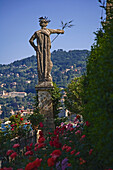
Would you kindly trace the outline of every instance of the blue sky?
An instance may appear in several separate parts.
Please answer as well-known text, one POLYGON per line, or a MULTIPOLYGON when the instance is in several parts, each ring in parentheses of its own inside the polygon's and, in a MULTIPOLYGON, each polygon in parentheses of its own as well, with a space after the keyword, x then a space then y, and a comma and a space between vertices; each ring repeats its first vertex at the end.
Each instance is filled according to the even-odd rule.
MULTIPOLYGON (((62 49, 67 51, 77 49, 86 49, 90 50, 91 46, 94 41, 94 36, 93 32, 97 31, 100 26, 101 9, 99 6, 98 0, 0 0, 0 20, 1 24, 0 29, 0 64, 8 64, 14 61, 22 59, 30 56, 35 54, 35 52, 28 42, 30 38, 34 32, 40 29, 38 21, 39 16, 47 16, 52 21, 48 24, 48 28, 55 29, 61 29, 61 21, 67 22, 73 19, 73 23, 75 26, 70 29, 66 29, 64 34, 59 36, 52 44, 51 52, 58 49, 62 49)), ((51 41, 55 36, 56 35, 51 35, 51 41)))

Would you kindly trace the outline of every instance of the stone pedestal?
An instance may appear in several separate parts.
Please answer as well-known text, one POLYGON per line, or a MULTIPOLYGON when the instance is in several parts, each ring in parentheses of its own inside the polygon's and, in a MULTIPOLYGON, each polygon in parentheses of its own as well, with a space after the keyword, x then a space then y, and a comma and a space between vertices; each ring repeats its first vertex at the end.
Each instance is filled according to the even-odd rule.
POLYGON ((49 90, 53 89, 53 85, 52 82, 43 82, 39 84, 35 87, 35 88, 37 92, 38 96, 39 107, 40 113, 44 115, 45 120, 44 124, 46 127, 46 129, 44 131, 45 134, 50 129, 54 130, 55 128, 53 116, 53 105, 51 95, 49 91, 49 90))

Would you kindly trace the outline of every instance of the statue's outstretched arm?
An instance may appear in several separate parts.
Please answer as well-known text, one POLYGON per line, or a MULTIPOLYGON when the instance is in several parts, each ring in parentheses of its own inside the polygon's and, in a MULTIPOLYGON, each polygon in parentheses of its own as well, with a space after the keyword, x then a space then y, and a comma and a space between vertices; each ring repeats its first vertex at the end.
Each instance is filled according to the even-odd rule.
POLYGON ((59 34, 64 34, 64 30, 58 29, 49 29, 51 35, 52 34, 56 33, 59 34))
POLYGON ((37 47, 34 42, 34 41, 36 38, 36 33, 34 33, 30 39, 29 41, 31 45, 35 50, 36 51, 37 51, 37 47))

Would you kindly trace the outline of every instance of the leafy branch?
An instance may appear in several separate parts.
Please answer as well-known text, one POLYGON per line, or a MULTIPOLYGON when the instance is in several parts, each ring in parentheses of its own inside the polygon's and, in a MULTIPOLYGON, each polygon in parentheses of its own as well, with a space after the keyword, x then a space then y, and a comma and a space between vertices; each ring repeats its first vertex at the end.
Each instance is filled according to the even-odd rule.
MULTIPOLYGON (((65 22, 61 21, 61 26, 63 31, 65 28, 70 28, 75 25, 71 24, 73 21, 72 19, 71 21, 64 23, 65 22)), ((52 43, 59 35, 58 33, 55 38, 50 42, 52 43)))

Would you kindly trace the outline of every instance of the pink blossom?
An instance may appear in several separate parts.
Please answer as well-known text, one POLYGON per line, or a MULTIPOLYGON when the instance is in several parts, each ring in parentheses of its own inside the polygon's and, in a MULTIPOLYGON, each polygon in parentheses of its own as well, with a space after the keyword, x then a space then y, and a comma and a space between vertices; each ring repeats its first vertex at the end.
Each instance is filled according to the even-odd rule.
POLYGON ((8 150, 6 154, 6 155, 10 156, 9 155, 15 151, 12 150, 8 150))
POLYGON ((87 135, 82 135, 80 139, 81 140, 85 138, 86 136, 87 135))
POLYGON ((72 150, 70 154, 73 155, 74 154, 76 150, 72 150))
POLYGON ((77 134, 81 134, 81 132, 82 131, 78 130, 74 133, 77 134))
POLYGON ((62 150, 65 150, 66 148, 66 144, 64 144, 62 148, 62 150))
POLYGON ((31 155, 33 155, 33 151, 27 151, 25 154, 26 156, 31 155))
POLYGON ((12 159, 16 157, 17 155, 17 153, 15 152, 10 155, 10 156, 12 159))
POLYGON ((78 152, 74 155, 77 156, 81 153, 79 152, 78 152))
POLYGON ((13 148, 16 148, 20 147, 20 144, 15 144, 14 143, 13 148))
POLYGON ((68 152, 72 149, 71 148, 69 145, 68 148, 67 147, 66 152, 68 152))
POLYGON ((94 149, 90 149, 89 154, 90 156, 92 154, 93 150, 94 149))
POLYGON ((38 148, 36 147, 35 146, 34 151, 37 151, 38 148))
POLYGON ((36 142, 35 147, 38 146, 38 142, 37 144, 36 142))

